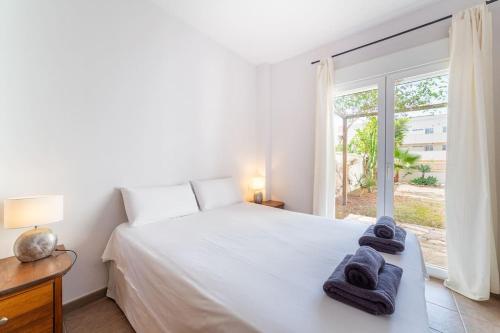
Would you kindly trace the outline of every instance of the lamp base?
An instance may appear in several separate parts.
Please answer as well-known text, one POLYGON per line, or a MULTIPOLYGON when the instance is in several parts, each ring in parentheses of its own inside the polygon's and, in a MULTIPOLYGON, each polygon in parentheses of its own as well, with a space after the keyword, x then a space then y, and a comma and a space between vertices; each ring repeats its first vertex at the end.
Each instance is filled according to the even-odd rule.
POLYGON ((18 260, 22 262, 32 262, 46 257, 52 254, 57 244, 57 236, 48 228, 36 228, 25 232, 20 235, 15 242, 13 247, 14 253, 18 260))
POLYGON ((263 193, 261 192, 258 192, 254 193, 254 203, 261 204, 262 204, 263 200, 263 193))

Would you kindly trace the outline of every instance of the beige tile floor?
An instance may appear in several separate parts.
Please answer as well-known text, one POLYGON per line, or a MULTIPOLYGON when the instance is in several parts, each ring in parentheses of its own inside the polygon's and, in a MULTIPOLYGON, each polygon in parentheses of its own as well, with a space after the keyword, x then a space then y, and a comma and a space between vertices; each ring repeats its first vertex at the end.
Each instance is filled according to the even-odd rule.
POLYGON ((489 301, 483 302, 479 302, 473 301, 457 293, 451 291, 443 286, 442 281, 434 279, 430 279, 426 284, 426 292, 427 308, 430 328, 436 332, 449 333, 461 332, 474 333, 500 333, 500 296, 492 296, 489 301))
MULTIPOLYGON (((426 284, 426 296, 429 321, 431 332, 452 333, 500 333, 500 297, 494 296, 487 302, 475 302, 448 290, 442 285, 442 281, 431 279, 426 284)), ((81 308, 75 310, 64 315, 64 323, 65 333, 106 333, 110 332, 117 333, 125 333, 134 332, 124 315, 115 303, 110 298, 102 298, 81 308)))

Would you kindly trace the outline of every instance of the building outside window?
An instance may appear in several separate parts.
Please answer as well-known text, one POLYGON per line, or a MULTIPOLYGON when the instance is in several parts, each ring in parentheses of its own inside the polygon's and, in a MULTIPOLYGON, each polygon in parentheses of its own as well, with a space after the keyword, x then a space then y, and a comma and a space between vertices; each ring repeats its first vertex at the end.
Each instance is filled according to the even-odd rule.
POLYGON ((433 134, 434 132, 434 128, 426 128, 425 130, 425 134, 433 134))
POLYGON ((428 151, 433 151, 434 149, 433 150, 433 145, 431 144, 427 144, 429 145, 425 145, 425 149, 423 150, 428 151))

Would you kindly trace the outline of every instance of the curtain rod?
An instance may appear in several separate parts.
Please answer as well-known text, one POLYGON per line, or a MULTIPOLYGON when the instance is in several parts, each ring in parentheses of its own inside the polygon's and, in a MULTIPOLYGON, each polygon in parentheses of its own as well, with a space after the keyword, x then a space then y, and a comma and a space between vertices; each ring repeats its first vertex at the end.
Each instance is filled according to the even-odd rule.
MULTIPOLYGON (((447 16, 443 17, 426 23, 409 29, 403 31, 377 40, 373 41, 351 49, 335 54, 330 57, 334 58, 363 48, 385 41, 394 38, 413 31, 426 27, 445 20, 452 18, 452 14, 447 16)), ((489 0, 485 2, 488 5, 499 0, 489 0)), ((320 62, 320 59, 315 61, 311 62, 311 64, 315 64, 320 62)))

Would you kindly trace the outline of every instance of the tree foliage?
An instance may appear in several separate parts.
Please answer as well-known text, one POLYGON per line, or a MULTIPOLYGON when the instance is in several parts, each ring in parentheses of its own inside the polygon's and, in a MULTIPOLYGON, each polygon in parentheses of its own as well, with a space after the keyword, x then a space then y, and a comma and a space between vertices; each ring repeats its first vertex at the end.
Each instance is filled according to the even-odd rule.
POLYGON ((430 106, 438 104, 447 103, 448 97, 448 91, 447 76, 438 76, 425 79, 406 82, 396 85, 395 94, 395 112, 403 112, 414 109, 417 107, 426 106, 430 106))
POLYGON ((377 126, 377 117, 371 116, 364 127, 356 130, 355 134, 348 146, 349 152, 361 155, 363 168, 363 177, 359 180, 360 185, 367 188, 370 192, 376 178, 377 152, 377 135, 378 131, 377 126))
MULTIPOLYGON (((395 88, 395 110, 397 113, 404 112, 415 109, 416 107, 429 106, 446 103, 448 98, 447 91, 447 76, 443 75, 414 81, 399 83, 395 88)), ((378 106, 378 89, 371 89, 336 97, 334 102, 335 112, 342 117, 357 115, 364 115, 377 112, 378 106)))
POLYGON ((438 180, 436 177, 432 176, 427 176, 426 178, 426 173, 427 173, 431 172, 431 168, 429 165, 425 164, 419 164, 416 168, 417 170, 421 172, 421 176, 413 179, 412 178, 411 183, 415 185, 434 186, 438 185, 438 180))
POLYGON ((404 177, 412 173, 412 171, 416 169, 416 163, 420 160, 421 156, 417 154, 410 153, 408 149, 404 150, 400 148, 395 150, 394 157, 394 173, 395 171, 394 180, 395 182, 399 182, 400 174, 403 170, 404 172, 403 178, 404 177))
MULTIPOLYGON (((413 169, 421 156, 400 149, 408 130, 409 118, 407 112, 418 110, 427 114, 433 114, 438 107, 447 104, 447 76, 444 75, 398 83, 395 88, 395 113, 399 114, 395 118, 395 166, 396 176, 399 177, 399 171, 404 170, 408 172, 413 169)), ((334 105, 336 114, 343 118, 348 118, 348 129, 361 117, 367 120, 363 127, 356 129, 354 136, 348 146, 348 151, 361 155, 363 164, 363 175, 358 181, 361 186, 366 188, 370 191, 376 184, 377 154, 377 147, 378 131, 377 127, 378 89, 371 89, 335 97, 334 105)))
MULTIPOLYGON (((373 116, 369 116, 367 121, 364 127, 357 129, 354 136, 348 146, 348 151, 351 153, 361 154, 363 166, 363 176, 359 181, 360 185, 367 188, 370 192, 376 181, 377 158, 378 140, 378 130, 377 117, 373 116), (363 184, 369 184, 366 186, 363 184)), ((408 129, 409 118, 399 118, 395 120, 395 152, 398 151, 404 140, 404 137, 408 129)))
POLYGON ((416 168, 417 170, 421 172, 421 177, 424 178, 425 178, 425 174, 431 172, 431 167, 429 165, 425 164, 419 164, 416 168))

